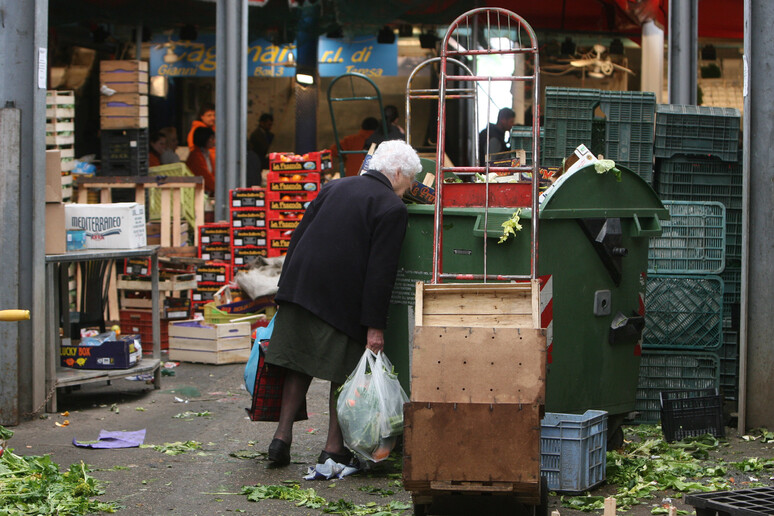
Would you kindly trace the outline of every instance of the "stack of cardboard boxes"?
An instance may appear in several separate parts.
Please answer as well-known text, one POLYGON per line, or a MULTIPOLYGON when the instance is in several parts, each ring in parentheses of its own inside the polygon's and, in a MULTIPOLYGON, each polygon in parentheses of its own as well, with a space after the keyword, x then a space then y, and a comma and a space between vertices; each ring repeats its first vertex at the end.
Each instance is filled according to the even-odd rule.
POLYGON ((148 167, 148 63, 143 61, 129 60, 111 60, 100 62, 100 79, 102 95, 100 101, 102 175, 121 176, 146 175, 148 167))
POLYGON ((67 203, 72 197, 72 180, 71 171, 75 165, 74 142, 75 96, 72 90, 65 91, 49 90, 46 97, 46 150, 59 150, 59 168, 61 175, 62 200, 67 203))
POLYGON ((46 182, 45 197, 46 207, 45 211, 46 229, 45 254, 61 254, 67 251, 65 224, 65 211, 63 201, 63 192, 61 180, 61 152, 57 150, 46 150, 46 182))

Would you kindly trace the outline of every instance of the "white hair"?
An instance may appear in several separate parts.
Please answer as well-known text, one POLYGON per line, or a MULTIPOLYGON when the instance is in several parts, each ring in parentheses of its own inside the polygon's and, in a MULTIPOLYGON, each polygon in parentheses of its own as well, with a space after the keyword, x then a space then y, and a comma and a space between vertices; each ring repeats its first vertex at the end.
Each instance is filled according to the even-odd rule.
POLYGON ((408 144, 401 140, 389 140, 381 143, 377 148, 369 164, 369 168, 377 170, 389 177, 395 178, 397 173, 407 177, 413 177, 422 170, 421 162, 415 150, 408 144))

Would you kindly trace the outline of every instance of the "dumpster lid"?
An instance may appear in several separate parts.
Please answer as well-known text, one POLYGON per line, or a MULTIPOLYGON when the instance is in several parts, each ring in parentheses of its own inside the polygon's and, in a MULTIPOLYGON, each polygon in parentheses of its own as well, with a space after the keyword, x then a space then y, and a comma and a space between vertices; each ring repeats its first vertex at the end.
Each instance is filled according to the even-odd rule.
POLYGON ((599 217, 639 217, 656 216, 664 221, 669 219, 668 211, 652 188, 640 177, 628 168, 619 165, 615 166, 621 171, 620 182, 613 172, 598 173, 592 164, 560 178, 541 195, 540 204, 540 219, 586 218, 599 217))

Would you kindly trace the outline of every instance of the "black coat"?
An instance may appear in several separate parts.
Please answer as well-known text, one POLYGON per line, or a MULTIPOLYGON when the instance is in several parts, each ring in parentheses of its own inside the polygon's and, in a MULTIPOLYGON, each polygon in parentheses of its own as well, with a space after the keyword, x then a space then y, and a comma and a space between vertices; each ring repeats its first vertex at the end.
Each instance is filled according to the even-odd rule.
POLYGON ((369 171, 364 175, 343 178, 327 183, 307 209, 301 222, 292 235, 275 298, 281 304, 284 300, 298 304, 357 341, 365 343, 367 328, 385 329, 390 298, 396 275, 399 256, 406 229, 408 216, 405 204, 395 193, 389 180, 380 172, 369 171))

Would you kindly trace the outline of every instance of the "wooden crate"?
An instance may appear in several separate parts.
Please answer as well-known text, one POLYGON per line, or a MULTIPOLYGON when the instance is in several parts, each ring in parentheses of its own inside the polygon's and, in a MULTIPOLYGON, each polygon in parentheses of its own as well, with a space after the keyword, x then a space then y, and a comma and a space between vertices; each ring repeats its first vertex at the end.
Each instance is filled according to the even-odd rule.
POLYGON ((100 125, 101 129, 141 129, 149 127, 148 116, 115 116, 111 115, 109 116, 101 116, 100 121, 100 125))
POLYGON ((101 96, 100 101, 101 107, 110 107, 111 105, 132 106, 148 106, 148 96, 140 93, 116 93, 109 96, 101 96))
POLYGON ((491 404, 418 403, 413 402, 404 405, 404 443, 403 482, 406 490, 425 494, 458 492, 481 493, 522 493, 524 503, 539 503, 541 406, 537 404, 491 404))
POLYGON ((107 72, 116 73, 123 72, 148 72, 148 61, 132 60, 102 60, 100 63, 100 72, 107 72))
POLYGON ((250 322, 242 322, 218 324, 209 324, 198 321, 189 320, 169 323, 169 360, 175 360, 215 364, 238 363, 246 363, 249 357, 251 348, 251 327, 250 322))
POLYGON ((545 329, 507 328, 417 327, 414 333, 412 350, 411 387, 411 400, 420 402, 500 404, 505 403, 545 403, 546 349, 545 329))
POLYGON ((539 280, 528 283, 502 283, 432 284, 416 283, 416 326, 467 327, 503 328, 507 327, 522 328, 540 328, 539 289, 539 280))

